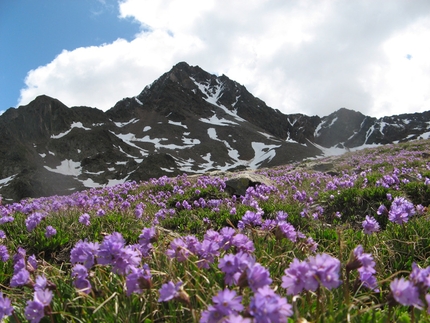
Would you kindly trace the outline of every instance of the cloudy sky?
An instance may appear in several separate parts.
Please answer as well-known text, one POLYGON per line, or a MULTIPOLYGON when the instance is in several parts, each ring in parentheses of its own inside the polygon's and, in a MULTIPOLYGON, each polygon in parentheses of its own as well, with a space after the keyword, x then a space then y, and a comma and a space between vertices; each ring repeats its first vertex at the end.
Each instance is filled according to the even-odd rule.
POLYGON ((377 117, 430 110, 430 1, 426 0, 211 0, 42 0, 0 1, 0 110, 28 103, 38 95, 44 94, 57 98, 68 106, 85 105, 107 110, 122 98, 134 96, 178 62, 185 61, 191 65, 196 65, 213 74, 223 74, 244 85, 253 94, 286 114, 295 113, 324 116, 344 107, 377 117))

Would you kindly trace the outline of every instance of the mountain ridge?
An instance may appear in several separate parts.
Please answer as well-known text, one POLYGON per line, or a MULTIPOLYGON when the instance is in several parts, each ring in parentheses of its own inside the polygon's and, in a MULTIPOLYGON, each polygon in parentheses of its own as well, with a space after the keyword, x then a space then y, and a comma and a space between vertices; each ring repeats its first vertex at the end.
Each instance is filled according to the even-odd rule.
POLYGON ((38 96, 28 105, 6 110, 0 117, 0 193, 5 199, 16 200, 28 197, 35 197, 69 193, 88 188, 115 184, 129 180, 138 181, 165 175, 174 176, 183 173, 202 173, 214 170, 241 170, 275 166, 318 157, 336 149, 337 153, 361 147, 386 144, 429 137, 430 111, 377 118, 366 116, 359 112, 342 108, 324 117, 295 114, 285 114, 268 106, 261 100, 255 97, 243 86, 224 75, 218 76, 208 73, 199 67, 180 62, 145 88, 137 96, 120 100, 110 109, 105 112, 98 109, 82 106, 68 107, 58 100, 45 95, 38 96))

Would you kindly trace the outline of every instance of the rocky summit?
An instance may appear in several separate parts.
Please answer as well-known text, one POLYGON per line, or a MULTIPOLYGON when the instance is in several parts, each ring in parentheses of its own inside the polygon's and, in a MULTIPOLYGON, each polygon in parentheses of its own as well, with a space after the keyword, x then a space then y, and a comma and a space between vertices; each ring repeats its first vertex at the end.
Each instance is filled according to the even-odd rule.
POLYGON ((165 175, 174 176, 184 173, 197 174, 213 171, 232 171, 276 166, 350 150, 429 137, 430 111, 420 113, 374 118, 343 108, 325 117, 296 114, 284 114, 267 106, 263 101, 255 97, 243 86, 225 76, 213 75, 196 66, 180 62, 134 97, 122 99, 106 112, 85 106, 68 107, 56 99, 46 96, 39 96, 27 105, 8 109, 0 118, 0 193, 5 201, 13 201, 28 197, 63 195, 89 188, 116 184, 128 181, 140 181, 165 175))

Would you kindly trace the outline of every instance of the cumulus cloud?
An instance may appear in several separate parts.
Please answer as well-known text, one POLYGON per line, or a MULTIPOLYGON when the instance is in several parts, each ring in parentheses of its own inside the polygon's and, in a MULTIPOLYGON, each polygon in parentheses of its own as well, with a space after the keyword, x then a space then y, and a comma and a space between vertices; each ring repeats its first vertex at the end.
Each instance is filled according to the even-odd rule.
POLYGON ((72 51, 64 51, 50 63, 29 72, 26 79, 26 88, 21 90, 20 104, 29 103, 37 94, 46 94, 57 98, 68 105, 88 105, 107 110, 124 97, 134 96, 179 61, 185 61, 192 65, 198 65, 211 73, 224 74, 246 86, 249 91, 263 100, 270 106, 286 113, 301 113, 324 116, 342 107, 353 109, 368 115, 379 116, 430 110, 430 63, 428 59, 430 55, 430 4, 427 0, 357 1, 274 1, 266 2, 254 0, 194 0, 174 1, 124 0, 119 3, 119 17, 133 19, 142 25, 142 31, 132 41, 120 40, 97 47, 78 48, 72 51))

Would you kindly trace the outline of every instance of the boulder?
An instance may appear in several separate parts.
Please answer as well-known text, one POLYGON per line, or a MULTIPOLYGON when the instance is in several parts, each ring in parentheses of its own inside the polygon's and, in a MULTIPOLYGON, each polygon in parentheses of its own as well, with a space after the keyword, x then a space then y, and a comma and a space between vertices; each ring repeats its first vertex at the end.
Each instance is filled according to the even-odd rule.
POLYGON ((231 178, 226 181, 226 186, 225 191, 229 193, 230 195, 243 196, 246 194, 246 190, 250 187, 254 187, 263 184, 269 186, 274 185, 274 182, 265 176, 253 173, 244 173, 242 174, 238 174, 231 178))

